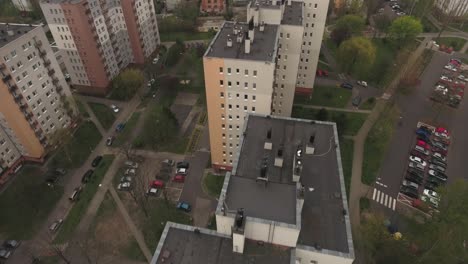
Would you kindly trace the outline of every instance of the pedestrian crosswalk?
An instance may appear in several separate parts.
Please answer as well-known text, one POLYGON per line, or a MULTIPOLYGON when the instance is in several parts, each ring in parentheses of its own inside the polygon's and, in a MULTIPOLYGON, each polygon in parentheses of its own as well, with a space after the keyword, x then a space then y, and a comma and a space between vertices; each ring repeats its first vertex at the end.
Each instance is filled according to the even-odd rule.
POLYGON ((382 205, 391 209, 394 211, 395 211, 396 205, 396 199, 391 197, 383 192, 375 188, 374 188, 373 192, 372 199, 378 203, 382 204, 382 205))

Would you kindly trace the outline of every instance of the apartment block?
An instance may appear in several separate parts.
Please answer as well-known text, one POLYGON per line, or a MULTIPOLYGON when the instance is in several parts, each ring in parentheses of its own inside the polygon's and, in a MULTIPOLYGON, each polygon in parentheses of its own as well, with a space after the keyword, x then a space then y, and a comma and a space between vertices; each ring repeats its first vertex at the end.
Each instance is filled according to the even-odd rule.
POLYGON ((68 127, 75 107, 70 103, 71 93, 50 46, 42 26, 0 23, 0 70, 1 74, 0 93, 0 171, 11 168, 24 159, 40 161, 44 155, 49 136, 58 129, 68 127), (64 100, 70 102, 64 105, 64 100))
POLYGON ((160 43, 154 5, 152 0, 42 0, 40 5, 64 62, 72 84, 83 92, 95 94, 103 94, 107 92, 111 80, 130 64, 143 64, 146 58, 150 57, 160 43))
POLYGON ((462 17, 466 16, 468 12, 468 1, 462 0, 436 0, 435 5, 438 11, 439 11, 444 15, 452 16, 453 17, 463 19, 462 17))
POLYGON ((239 148, 240 131, 243 125, 245 116, 249 113, 270 114, 287 117, 291 115, 292 107, 295 93, 310 94, 312 91, 328 5, 328 1, 262 1, 254 0, 247 5, 247 23, 226 22, 212 41, 204 56, 204 67, 212 161, 214 168, 222 170, 230 170, 234 161, 233 155, 239 148))
POLYGON ((225 12, 225 0, 202 0, 200 4, 200 10, 203 12, 213 14, 221 14, 225 12))
POLYGON ((340 147, 335 123, 252 114, 247 117, 241 141, 241 148, 236 154, 236 160, 233 170, 226 174, 216 210, 216 230, 211 230, 172 223, 167 223, 150 264, 169 263, 191 263, 230 264, 253 263, 286 264, 352 264, 355 256, 342 169, 340 147))
POLYGON ((11 1, 18 10, 22 11, 26 11, 28 12, 33 10, 32 3, 31 5, 31 0, 11 0, 11 1))

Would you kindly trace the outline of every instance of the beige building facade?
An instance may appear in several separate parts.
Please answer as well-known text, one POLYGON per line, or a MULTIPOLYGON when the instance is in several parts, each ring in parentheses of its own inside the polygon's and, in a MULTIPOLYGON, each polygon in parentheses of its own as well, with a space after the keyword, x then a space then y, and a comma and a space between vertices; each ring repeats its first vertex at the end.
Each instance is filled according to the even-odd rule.
POLYGON ((75 108, 68 85, 55 58, 42 26, 38 26, 14 24, 0 24, 2 39, 0 43, 0 68, 2 79, 0 83, 0 165, 1 169, 10 168, 23 159, 39 161, 43 158, 49 137, 58 129, 67 128, 71 122, 71 117, 74 113, 75 108))

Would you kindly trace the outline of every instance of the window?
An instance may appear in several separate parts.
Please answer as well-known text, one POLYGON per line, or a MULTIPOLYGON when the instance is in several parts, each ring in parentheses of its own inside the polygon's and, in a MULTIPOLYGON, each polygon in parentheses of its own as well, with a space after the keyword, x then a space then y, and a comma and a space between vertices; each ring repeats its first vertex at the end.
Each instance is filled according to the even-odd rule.
POLYGON ((316 14, 313 14, 313 18, 316 18, 316 14))
POLYGON ((239 86, 240 84, 240 82, 238 80, 236 83, 236 86, 239 86))
POLYGON ((221 104, 221 108, 224 108, 224 104, 222 102, 221 104))
POLYGON ((219 67, 219 73, 223 73, 223 67, 219 67))
POLYGON ((221 125, 224 130, 225 128, 225 124, 223 124, 221 125))
POLYGON ((252 107, 252 111, 255 112, 255 107, 252 107))
POLYGON ((30 88, 33 84, 32 81, 30 81, 27 83, 30 88))
POLYGON ((253 101, 257 100, 256 99, 256 95, 253 95, 252 98, 253 101))
POLYGON ((227 68, 228 75, 229 74, 231 74, 231 68, 227 68))
POLYGON ((229 104, 228 107, 228 109, 232 109, 232 104, 229 104))
POLYGON ((253 83, 252 85, 253 89, 256 89, 256 83, 253 83))
POLYGON ((248 82, 244 82, 244 88, 246 88, 247 90, 248 86, 248 82))
POLYGON ((17 62, 17 67, 19 68, 23 66, 22 62, 20 61, 17 62))
POLYGON ((12 50, 14 51, 11 51, 11 55, 12 57, 16 57, 17 55, 16 50, 12 50))
POLYGON ((221 86, 225 85, 224 84, 223 80, 221 80, 219 81, 220 85, 221 86))
POLYGON ((248 76, 248 71, 247 68, 244 72, 245 76, 248 76))
POLYGON ((286 38, 289 39, 290 38, 290 34, 288 33, 287 32, 286 38))
POLYGON ((225 97, 224 96, 224 92, 221 92, 220 95, 221 98, 225 97))
POLYGON ((318 4, 316 3, 314 6, 314 8, 317 8, 318 4))
POLYGON ((246 93, 244 96, 244 100, 247 100, 248 99, 248 95, 246 93))
POLYGON ((280 33, 280 38, 284 37, 283 36, 283 33, 280 33))
POLYGON ((22 74, 23 78, 28 76, 28 72, 26 71, 22 72, 22 74))
POLYGON ((257 71, 255 69, 253 72, 253 76, 256 77, 257 75, 257 71))
POLYGON ((236 69, 236 73, 239 74, 240 71, 237 67, 236 69))
POLYGON ((244 106, 244 110, 247 111, 247 106, 244 106))

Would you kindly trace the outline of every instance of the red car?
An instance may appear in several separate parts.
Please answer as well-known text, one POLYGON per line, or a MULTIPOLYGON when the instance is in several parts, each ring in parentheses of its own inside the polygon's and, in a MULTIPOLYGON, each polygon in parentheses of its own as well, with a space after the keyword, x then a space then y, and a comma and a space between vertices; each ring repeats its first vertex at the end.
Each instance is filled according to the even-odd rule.
POLYGON ((430 149, 430 148, 429 144, 425 142, 422 140, 417 140, 417 141, 416 145, 419 146, 420 146, 428 150, 430 149))
POLYGON ((318 69, 317 68, 316 75, 321 77, 322 76, 328 77, 327 76, 329 75, 327 71, 326 70, 318 69))
POLYGON ((164 187, 164 182, 159 180, 156 180, 151 182, 151 187, 154 188, 159 188, 159 189, 164 187))
POLYGON ((185 181, 185 176, 183 175, 178 174, 174 176, 173 181, 173 182, 177 182, 182 183, 185 181))

